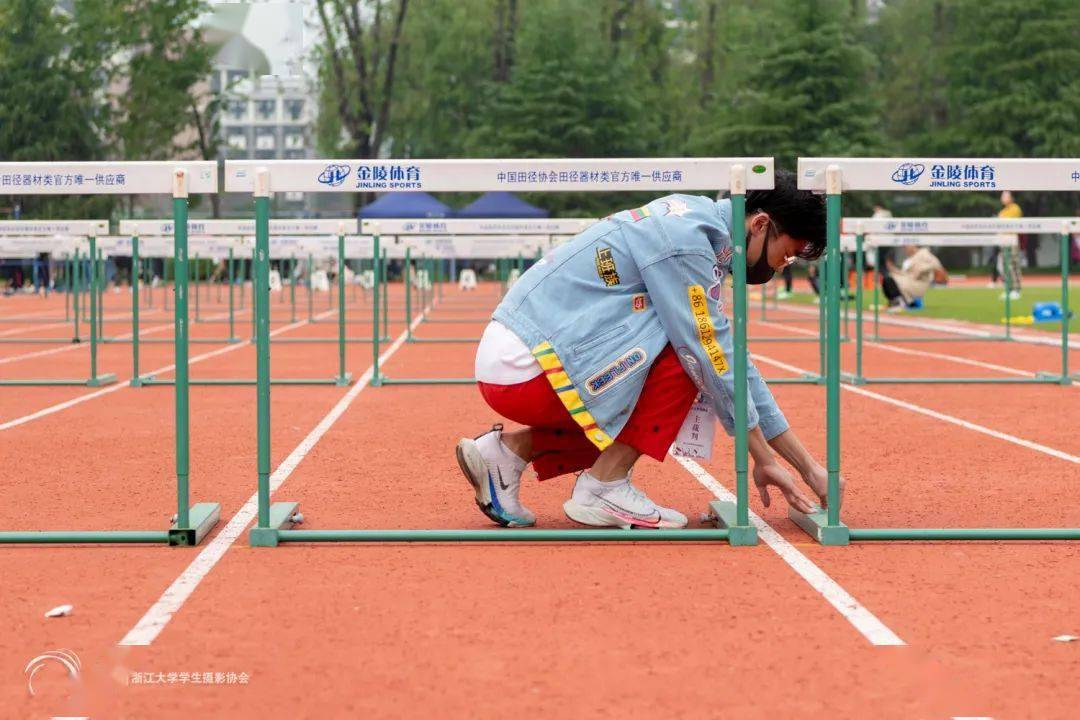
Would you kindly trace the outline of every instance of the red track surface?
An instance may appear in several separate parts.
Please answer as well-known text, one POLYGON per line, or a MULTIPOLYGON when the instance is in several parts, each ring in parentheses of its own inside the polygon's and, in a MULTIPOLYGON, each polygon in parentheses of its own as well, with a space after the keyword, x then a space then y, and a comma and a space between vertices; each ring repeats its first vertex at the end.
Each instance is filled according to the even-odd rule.
MULTIPOLYGON (((1065 543, 869 544, 827 549, 813 544, 786 519, 782 503, 765 510, 754 496, 751 507, 907 645, 876 647, 769 547, 731 548, 724 545, 302 545, 253 550, 241 533, 148 647, 117 646, 193 559, 210 547, 0 547, 0 614, 8 630, 0 644, 0 706, 10 718, 84 714, 94 717, 299 717, 678 717, 1073 718, 1079 701, 1080 643, 1053 642, 1054 635, 1080 635, 1080 546, 1065 543), (39 696, 28 695, 23 668, 34 655, 62 646, 80 654, 85 676, 69 706, 60 698, 72 688, 53 665, 38 675, 39 696), (246 673, 247 684, 129 684, 133 673, 246 673), (75 606, 70 618, 45 619, 43 612, 66 602, 75 606)), ((843 394, 844 471, 849 483, 844 519, 853 526, 1080 526, 1075 494, 1080 474, 1080 393, 1075 386, 876 386, 843 394), (888 403, 893 398, 1057 451, 1058 456, 888 403)), ((4 423, 101 390, 82 388, 0 388, 3 467, 2 529, 164 529, 174 506, 172 389, 122 387, 12 427, 4 423)), ((485 528, 450 451, 458 436, 478 434, 495 419, 472 387, 364 388, 297 466, 275 497, 300 502, 309 528, 485 528)), ((224 527, 256 489, 254 388, 192 388, 192 500, 221 502, 224 527)), ((276 468, 349 390, 331 387, 273 388, 273 461, 276 468)), ((88 371, 86 345, 0 345, 0 378, 81 375, 88 371), (53 348, 59 352, 19 360, 14 357, 53 348)), ((1058 350, 1040 345, 960 342, 891 346, 992 363, 1029 372, 1058 367, 1058 350)), ((685 469, 673 460, 642 463, 635 479, 657 500, 696 516, 714 495, 685 469)), ((385 365, 390 376, 469 376, 474 346, 406 344, 385 365)), ((877 375, 993 375, 993 370, 871 346, 866 349, 866 373, 877 375)), ((824 393, 818 386, 777 386, 775 393, 793 425, 819 458, 824 452, 824 393)), ((335 345, 281 345, 271 350, 274 376, 332 376, 337 369, 335 345)), ((766 376, 788 375, 770 361, 814 371, 819 357, 812 343, 750 343, 766 376)), ((0 331, 32 326, 19 337, 61 335, 69 329, 6 322, 2 319, 46 310, 63 317, 62 298, 0 299, 0 331)), ((543 528, 570 526, 561 512, 570 477, 523 489, 543 528)), ((254 349, 243 345, 193 365, 193 377, 254 376, 254 349)), ((130 378, 130 345, 104 345, 100 370, 130 378)), ((420 337, 479 335, 483 321, 470 324, 424 324, 420 337)), ((170 337, 172 325, 157 296, 156 313, 144 309, 146 337, 170 337)), ((732 488, 730 445, 721 441, 707 471, 732 488)), ((816 326, 802 322, 761 325, 753 312, 750 335, 790 334, 816 326)), ((143 371, 171 364, 171 344, 143 346, 143 371)), ((371 365, 371 345, 350 344, 347 367, 357 378, 371 365)), ((474 301, 449 290, 434 317, 485 316, 453 306, 474 301)), ((109 295, 107 335, 131 331, 118 301, 109 295)), ((284 330, 282 337, 333 335, 337 325, 330 322, 284 330)), ((367 304, 356 302, 349 334, 370 335, 367 304)), ((194 337, 225 337, 224 324, 194 324, 194 337)), ((275 303, 275 329, 287 326, 290 313, 275 303)), ((401 289, 393 288, 393 316, 401 320, 401 289)), ((191 345, 192 358, 227 346, 191 345)), ((481 287, 482 304, 493 305, 492 289, 481 287)))

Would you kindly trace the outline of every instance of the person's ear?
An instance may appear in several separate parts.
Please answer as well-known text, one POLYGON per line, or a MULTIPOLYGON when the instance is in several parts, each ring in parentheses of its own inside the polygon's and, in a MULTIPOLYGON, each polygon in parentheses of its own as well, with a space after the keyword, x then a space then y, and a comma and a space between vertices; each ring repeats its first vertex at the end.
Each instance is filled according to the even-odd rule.
POLYGON ((770 222, 770 219, 767 213, 761 212, 754 215, 750 220, 750 230, 756 234, 763 232, 770 222))

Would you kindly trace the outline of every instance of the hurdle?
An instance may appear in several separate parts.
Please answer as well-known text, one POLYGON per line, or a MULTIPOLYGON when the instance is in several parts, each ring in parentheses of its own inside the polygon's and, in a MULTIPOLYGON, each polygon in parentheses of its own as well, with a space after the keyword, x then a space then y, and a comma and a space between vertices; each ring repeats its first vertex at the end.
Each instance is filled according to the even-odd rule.
MULTIPOLYGON (((37 261, 39 253, 48 253, 51 258, 59 258, 69 265, 74 264, 74 255, 91 235, 97 236, 108 232, 108 221, 10 221, 0 221, 0 258, 37 261)), ((1 318, 0 323, 29 323, 34 324, 72 322, 70 307, 72 300, 72 289, 69 282, 65 282, 65 317, 44 316, 1 318)), ((76 316, 71 336, 64 337, 0 338, 1 344, 47 344, 81 342, 77 329, 80 318, 76 316)), ((66 279, 73 277, 72 268, 66 272, 66 279)), ((49 291, 46 284, 46 298, 49 291)))
MULTIPOLYGON (((0 544, 74 543, 78 544, 159 543, 174 546, 189 546, 199 544, 220 518, 219 503, 203 502, 189 506, 190 444, 188 362, 187 259, 187 218, 189 193, 213 193, 217 191, 217 169, 215 162, 176 161, 172 162, 130 162, 0 163, 0 186, 11 186, 14 175, 20 177, 19 195, 153 194, 172 196, 175 227, 175 255, 182 272, 178 274, 174 321, 176 338, 175 349, 176 488, 177 512, 172 526, 162 531, 120 530, 92 531, 0 531, 0 544)), ((96 324, 96 302, 91 291, 92 326, 96 324)), ((89 256, 96 258, 96 241, 91 234, 89 256)), ((93 327, 91 338, 97 337, 93 327)))
MULTIPOLYGON (((498 263, 497 275, 505 290, 506 277, 503 271, 503 263, 517 256, 509 246, 517 240, 521 251, 531 255, 549 249, 554 237, 572 237, 597 221, 597 218, 552 218, 536 219, 516 218, 462 219, 393 219, 363 220, 361 224, 362 231, 367 234, 381 234, 384 240, 387 234, 395 238, 390 248, 400 244, 412 248, 412 257, 422 254, 438 260, 435 276, 444 277, 443 266, 444 260, 471 259, 496 259, 498 263)), ((429 318, 424 315, 420 323, 449 324, 478 322, 483 320, 464 318, 429 318)), ((477 342, 480 338, 439 338, 435 342, 477 342)), ((428 338, 416 338, 410 330, 406 342, 428 342, 428 338)), ((455 306, 456 310, 488 310, 484 308, 455 306)), ((518 269, 523 271, 523 258, 519 258, 518 269)))
MULTIPOLYGON (((441 281, 441 268, 443 261, 449 257, 456 259, 495 259, 504 263, 516 257, 520 269, 523 264, 523 253, 535 254, 546 247, 549 236, 501 235, 462 235, 446 238, 416 237, 406 238, 406 264, 410 263, 411 252, 415 249, 426 257, 439 263, 435 272, 437 282, 441 281)), ((406 273, 405 281, 406 303, 406 342, 417 343, 478 343, 481 337, 445 337, 439 338, 417 337, 412 330, 412 312, 410 300, 410 275, 406 273)), ((427 312, 422 313, 417 328, 424 323, 487 323, 493 308, 484 308, 486 316, 474 318, 429 318, 427 312)))
MULTIPOLYGON (((219 344, 240 342, 235 333, 233 266, 236 249, 245 252, 253 245, 243 239, 255 231, 255 224, 249 220, 196 220, 188 223, 189 241, 188 253, 193 248, 211 257, 227 256, 229 268, 229 315, 228 319, 229 337, 223 339, 205 338, 200 341, 219 344)), ((120 223, 121 237, 129 237, 134 266, 138 261, 143 233, 149 231, 156 233, 148 237, 155 256, 167 249, 168 243, 162 241, 175 234, 177 225, 172 221, 160 220, 125 220, 120 223)), ((344 326, 344 307, 340 308, 338 374, 330 378, 272 378, 271 383, 281 385, 325 385, 346 386, 351 384, 351 374, 345 371, 344 326)), ((132 301, 133 315, 132 347, 133 372, 131 385, 137 387, 172 385, 176 383, 176 378, 161 378, 139 372, 138 287, 133 286, 132 301)), ((257 378, 197 378, 187 380, 192 385, 229 386, 256 385, 257 378)), ((314 232, 323 231, 329 226, 327 221, 286 221, 278 223, 278 230, 309 229, 314 232)), ((345 221, 334 221, 340 253, 344 253, 344 232, 348 229, 345 221)), ((344 282, 342 277, 339 283, 339 296, 344 299, 344 282)), ((281 242, 278 246, 292 249, 292 243, 281 242)), ((181 283, 181 271, 177 271, 176 282, 181 283)), ((182 279, 185 285, 189 282, 186 274, 182 279)), ((159 342, 171 342, 165 338, 159 342)))
MULTIPOLYGON (((1005 218, 912 218, 908 219, 844 219, 842 230, 850 223, 856 231, 855 236, 857 272, 861 272, 865 245, 872 248, 932 245, 938 247, 969 247, 994 246, 1001 247, 1007 264, 1010 254, 1018 250, 1018 237, 1014 231, 1046 233, 1065 231, 1066 237, 1075 220, 1068 218, 1029 218, 1022 221, 1005 218), (987 230, 1001 231, 994 234, 981 234, 987 230), (921 234, 911 233, 911 228, 922 230, 921 234), (867 224, 876 234, 867 234, 867 224)), ((866 377, 863 372, 863 322, 862 293, 860 285, 856 300, 856 372, 842 374, 845 380, 854 384, 1060 384, 1068 379, 1068 334, 1062 336, 1062 374, 1042 372, 1031 378, 1013 377, 990 378, 982 377, 866 377)), ((965 341, 1006 342, 1012 340, 1010 282, 1007 272, 1004 297, 1005 331, 1001 335, 949 337, 929 336, 882 338, 879 331, 878 270, 875 266, 875 290, 872 340, 878 342, 950 342, 965 341)), ((1067 256, 1061 266, 1062 296, 1067 303, 1069 272, 1067 256)))
MULTIPOLYGON (((827 207, 827 323, 828 327, 826 399, 827 489, 827 509, 805 514, 789 508, 789 517, 809 535, 824 545, 848 545, 851 541, 1020 540, 1080 540, 1080 528, 852 528, 841 522, 839 485, 841 462, 840 413, 840 346, 838 342, 840 277, 841 201, 843 192, 892 190, 911 191, 981 191, 1003 189, 1026 191, 1073 191, 1077 189, 1076 168, 1080 166, 1080 159, 981 159, 893 158, 800 158, 798 162, 798 180, 800 188, 825 192, 827 207)), ((1057 227, 1062 236, 1063 267, 1068 267, 1068 225, 1057 227)), ((1057 380, 1063 384, 1068 382, 1067 356, 1063 361, 1063 373, 1057 380)), ((1068 307, 1068 282, 1062 286, 1063 307, 1068 307)), ((1069 318, 1066 313, 1062 323, 1062 334, 1067 339, 1069 318)))
MULTIPOLYGON (((98 288, 100 279, 96 234, 104 227, 107 232, 107 221, 69 221, 63 224, 68 230, 84 237, 87 244, 87 257, 89 261, 87 301, 89 305, 89 376, 84 378, 66 378, 0 379, 0 386, 75 386, 98 387, 110 384, 116 381, 115 373, 98 373, 98 362, 100 295, 98 288)), ((72 301, 74 308, 74 337, 61 339, 53 338, 47 342, 81 342, 78 325, 80 313, 79 301, 80 291, 78 284, 80 261, 79 244, 74 245, 75 286, 72 301)), ((37 229, 50 226, 60 227, 62 223, 49 221, 10 221, 6 227, 13 232, 37 229)), ((9 180, 16 174, 23 179, 22 167, 33 168, 36 163, 0 163, 0 179, 6 171, 9 180)), ((29 191, 24 184, 21 194, 59 194, 54 192, 43 192, 47 187, 51 190, 56 186, 36 186, 31 183, 29 191)), ((56 239, 46 239, 40 247, 55 246, 56 239)), ((31 174, 30 179, 42 180, 43 176, 31 174)), ((38 169, 53 165, 45 162, 38 169)))
MULTIPOLYGON (((730 188, 733 227, 742 228, 745 222, 745 190, 773 188, 773 162, 771 158, 666 158, 660 159, 460 160, 333 160, 225 161, 226 192, 251 192, 255 199, 257 251, 264 257, 269 245, 270 193, 275 192, 365 192, 373 190, 448 191, 481 191, 507 188, 524 191, 676 190, 730 188), (344 186, 348 177, 356 179, 344 186)), ((550 542, 645 541, 704 541, 725 540, 734 545, 751 545, 757 542, 756 528, 749 522, 747 444, 748 385, 747 378, 745 267, 745 235, 740 231, 734 234, 735 313, 733 350, 735 433, 736 502, 710 502, 716 528, 643 532, 576 530, 288 530, 296 518, 297 502, 270 502, 270 345, 265 303, 260 304, 258 326, 258 517, 249 537, 252 546, 274 546, 289 542, 407 542, 546 541, 550 542)), ((264 289, 269 274, 264 259, 257 268, 257 284, 264 289)))

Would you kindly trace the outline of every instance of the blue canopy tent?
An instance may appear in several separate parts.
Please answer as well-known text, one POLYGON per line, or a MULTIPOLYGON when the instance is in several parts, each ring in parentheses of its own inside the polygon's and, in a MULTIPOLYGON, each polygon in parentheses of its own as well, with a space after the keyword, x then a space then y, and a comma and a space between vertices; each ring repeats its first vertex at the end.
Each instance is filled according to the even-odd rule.
MULTIPOLYGON (((360 219, 393 218, 447 218, 453 215, 453 209, 426 192, 390 192, 384 194, 371 203, 358 209, 357 214, 360 219)), ((389 265, 391 271, 395 271, 397 263, 392 260, 389 265)))
POLYGON ((472 203, 457 211, 454 217, 465 218, 545 218, 549 216, 548 210, 531 205, 510 192, 499 191, 485 193, 472 203))
POLYGON ((453 215, 452 209, 426 192, 391 192, 383 195, 368 205, 361 207, 358 211, 358 217, 362 219, 381 218, 447 218, 453 215))

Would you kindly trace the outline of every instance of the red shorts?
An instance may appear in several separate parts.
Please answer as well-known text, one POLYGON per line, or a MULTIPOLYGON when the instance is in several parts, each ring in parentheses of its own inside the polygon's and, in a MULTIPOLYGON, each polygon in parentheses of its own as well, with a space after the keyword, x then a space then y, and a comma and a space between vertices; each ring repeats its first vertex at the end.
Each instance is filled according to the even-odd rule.
MULTIPOLYGON (((601 452, 586 437, 569 413, 545 376, 540 375, 526 382, 512 385, 478 383, 481 394, 490 407, 501 416, 531 428, 534 454, 533 466, 540 480, 586 469, 592 466, 601 452)), ((651 367, 638 400, 626 424, 616 439, 641 453, 663 461, 699 391, 684 370, 676 354, 668 344, 651 367)))

